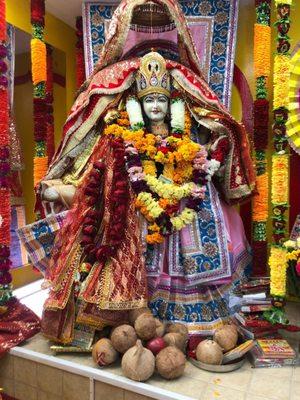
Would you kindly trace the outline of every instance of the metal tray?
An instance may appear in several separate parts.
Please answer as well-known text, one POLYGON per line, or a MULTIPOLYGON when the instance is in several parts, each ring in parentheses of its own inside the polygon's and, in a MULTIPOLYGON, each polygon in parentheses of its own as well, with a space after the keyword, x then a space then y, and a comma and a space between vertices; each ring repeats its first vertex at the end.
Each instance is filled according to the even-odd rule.
POLYGON ((241 368, 245 361, 245 358, 240 359, 234 362, 224 365, 214 365, 203 363, 199 361, 192 358, 189 358, 189 360, 192 364, 201 369, 212 372, 219 372, 221 373, 230 372, 238 369, 241 368))

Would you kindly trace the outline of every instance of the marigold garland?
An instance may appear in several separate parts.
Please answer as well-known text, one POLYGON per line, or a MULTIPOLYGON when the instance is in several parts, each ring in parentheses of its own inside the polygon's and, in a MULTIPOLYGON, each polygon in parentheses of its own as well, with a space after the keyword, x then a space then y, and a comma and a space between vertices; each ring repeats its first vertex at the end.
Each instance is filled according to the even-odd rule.
POLYGON ((32 66, 32 80, 34 85, 36 85, 41 82, 45 82, 47 78, 46 59, 46 47, 45 43, 40 40, 41 39, 33 38, 31 41, 32 66))
POLYGON ((272 157, 272 180, 271 195, 271 199, 273 204, 286 204, 288 201, 288 173, 289 155, 285 154, 281 155, 275 154, 272 157))
MULTIPOLYGON (((282 0, 281 2, 275 1, 277 8, 277 20, 275 24, 277 28, 277 53, 274 59, 274 109, 273 113, 274 117, 273 131, 274 135, 274 148, 275 152, 272 157, 272 178, 271 197, 273 209, 273 236, 272 234, 273 244, 269 260, 270 270, 270 291, 273 296, 284 297, 286 293, 286 272, 288 265, 286 258, 286 250, 282 245, 287 234, 285 213, 288 207, 288 180, 289 158, 287 149, 286 128, 286 124, 288 117, 288 105, 290 64, 289 51, 290 47, 289 38, 287 35, 290 28, 290 6, 292 2, 289 0, 282 0)), ((282 306, 283 302, 277 303, 282 306)))
POLYGON ((274 96, 273 105, 275 109, 282 107, 288 107, 289 101, 289 88, 290 66, 290 56, 280 54, 276 54, 274 60, 274 96))
POLYGON ((258 195, 255 196, 253 200, 253 221, 258 222, 267 220, 268 216, 268 172, 264 173, 266 174, 258 175, 256 180, 257 188, 258 195))
POLYGON ((286 295, 286 272, 288 265, 286 259, 286 254, 287 252, 285 248, 278 247, 272 246, 269 260, 270 272, 270 292, 272 296, 276 296, 283 297, 286 295))
POLYGON ((10 144, 9 127, 9 103, 7 86, 9 81, 5 75, 7 71, 6 56, 7 56, 6 41, 7 37, 6 14, 6 4, 5 0, 0 0, 0 62, 1 66, 0 71, 0 79, 1 83, 0 88, 0 305, 1 309, 0 313, 6 311, 6 304, 12 296, 12 285, 11 287, 12 278, 10 271, 11 262, 10 259, 10 230, 11 224, 10 185, 9 181, 10 167, 9 142, 10 144))
MULTIPOLYGON (((104 134, 119 138, 125 142, 126 166, 132 188, 136 195, 135 206, 148 222, 148 233, 145 240, 150 244, 157 244, 164 241, 164 237, 184 227, 192 222, 197 214, 198 207, 205 195, 205 187, 209 174, 213 174, 221 162, 214 160, 208 161, 206 149, 190 140, 191 118, 185 118, 184 128, 181 133, 175 132, 165 139, 159 136, 148 134, 142 129, 128 130, 128 116, 123 112, 117 114, 111 109, 105 118, 106 122, 112 124, 105 127, 104 134), (190 164, 189 179, 180 185, 174 182, 175 173, 173 161, 177 163, 177 167, 190 164), (164 165, 163 173, 171 176, 156 177, 156 167, 157 155, 164 165), (186 199, 184 209, 179 213, 181 199, 186 199), (120 125, 113 123, 116 118, 120 125), (169 159, 164 158, 167 154, 169 159), (174 176, 171 175, 174 170, 174 176)), ((181 173, 181 178, 185 175, 181 173)))
POLYGON ((48 165, 48 157, 35 157, 34 160, 34 186, 36 186, 42 179, 45 175, 47 171, 48 165))
POLYGON ((271 30, 270 26, 256 23, 254 26, 254 74, 255 78, 263 76, 268 77, 270 73, 270 53, 265 49, 270 49, 271 41, 271 30))

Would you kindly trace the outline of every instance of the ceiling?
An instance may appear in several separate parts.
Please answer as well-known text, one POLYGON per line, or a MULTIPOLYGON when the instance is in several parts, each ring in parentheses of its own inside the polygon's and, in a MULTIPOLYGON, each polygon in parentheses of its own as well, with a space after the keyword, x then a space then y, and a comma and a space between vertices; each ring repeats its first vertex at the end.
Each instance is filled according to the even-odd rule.
POLYGON ((76 17, 82 15, 82 6, 83 0, 63 0, 65 1, 57 0, 46 0, 46 11, 54 15, 58 18, 62 20, 69 25, 75 28, 76 17))
MULTIPOLYGON (((46 0, 46 11, 54 15, 58 18, 62 20, 69 25, 75 28, 76 17, 82 15, 82 3, 89 0, 46 0)), ((121 1, 113 0, 99 0, 99 4, 104 4, 108 3, 113 4, 117 4, 121 1)), ((94 3, 97 0, 93 0, 94 3)))

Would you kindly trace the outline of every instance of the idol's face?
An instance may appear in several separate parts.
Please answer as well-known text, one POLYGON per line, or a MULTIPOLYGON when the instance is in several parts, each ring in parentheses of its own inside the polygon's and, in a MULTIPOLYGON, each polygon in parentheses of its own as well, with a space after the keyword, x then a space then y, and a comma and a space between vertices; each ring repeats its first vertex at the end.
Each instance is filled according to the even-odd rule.
POLYGON ((168 97, 162 94, 151 94, 146 96, 142 99, 142 102, 144 110, 144 111, 149 120, 156 123, 163 122, 167 114, 169 102, 168 97))

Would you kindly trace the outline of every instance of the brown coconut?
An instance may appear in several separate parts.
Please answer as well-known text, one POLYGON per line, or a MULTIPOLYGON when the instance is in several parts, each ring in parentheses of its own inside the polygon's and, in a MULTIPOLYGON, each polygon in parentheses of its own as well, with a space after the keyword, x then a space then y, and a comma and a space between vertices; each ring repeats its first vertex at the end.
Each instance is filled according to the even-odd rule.
POLYGON ((164 339, 168 346, 174 346, 181 350, 181 351, 185 352, 187 341, 183 335, 179 333, 173 332, 169 333, 168 333, 162 338, 164 339))
POLYGON ((229 325, 224 325, 216 330, 213 337, 214 341, 216 341, 223 350, 225 352, 226 352, 233 349, 236 345, 238 340, 238 334, 236 329, 229 325))
POLYGON ((153 316, 147 313, 144 313, 137 317, 137 318, 134 325, 135 330, 139 338, 143 340, 149 340, 155 336, 156 334, 156 324, 155 320, 153 316))
POLYGON ((122 359, 121 365, 123 373, 127 378, 137 381, 145 381, 153 375, 155 367, 155 358, 151 351, 143 347, 141 341, 137 339, 136 345, 127 350, 122 359))
POLYGON ((114 328, 111 334, 111 338, 110 338, 113 346, 117 351, 121 353, 125 353, 128 349, 135 345, 136 341, 137 341, 137 337, 136 333, 134 329, 131 325, 124 324, 114 328))
POLYGON ((129 322, 133 327, 137 317, 138 317, 142 314, 147 313, 151 315, 152 315, 151 310, 149 308, 145 307, 141 308, 135 309, 129 311, 129 322))
POLYGON ((118 357, 118 353, 113 346, 111 341, 107 338, 102 338, 95 343, 92 350, 92 355, 94 362, 100 366, 104 366, 109 365, 116 361, 118 357))
POLYGON ((182 335, 185 339, 187 342, 188 338, 188 330, 186 326, 186 325, 179 323, 169 323, 171 324, 167 324, 166 329, 166 333, 178 333, 182 335))
POLYGON ((156 328, 156 335, 154 335, 158 337, 162 337, 164 336, 166 327, 164 323, 159 320, 160 319, 155 318, 156 328))
POLYGON ((222 363, 223 355, 222 349, 218 344, 218 343, 212 340, 206 339, 208 340, 201 341, 198 345, 196 349, 196 356, 197 360, 202 362, 206 364, 219 365, 222 363))
POLYGON ((169 346, 164 349, 160 351, 156 357, 156 368, 159 374, 166 379, 174 379, 179 377, 183 375, 186 363, 186 358, 182 351, 177 348, 173 346, 169 346))

